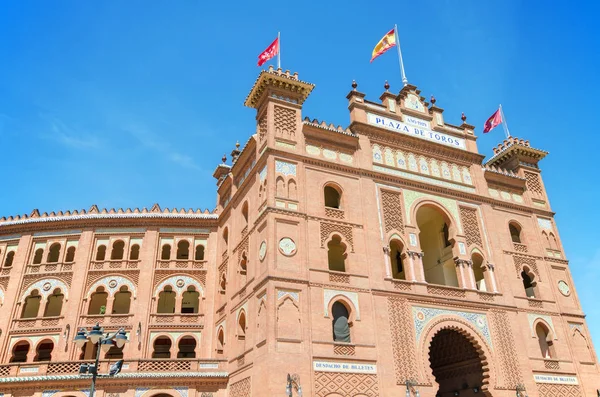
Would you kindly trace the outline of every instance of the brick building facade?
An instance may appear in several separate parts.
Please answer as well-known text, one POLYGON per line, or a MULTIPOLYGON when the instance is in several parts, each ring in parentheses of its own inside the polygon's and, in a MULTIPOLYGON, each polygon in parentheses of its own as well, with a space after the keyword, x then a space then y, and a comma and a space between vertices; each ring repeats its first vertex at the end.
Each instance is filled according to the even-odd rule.
POLYGON ((161 208, 105 210, 94 206, 86 210, 1 218, 0 229, 0 396, 88 396, 90 379, 78 375, 79 365, 95 358, 95 345, 78 349, 72 340, 79 329, 99 323, 109 332, 124 328, 130 340, 123 348, 101 352, 101 373, 118 358, 126 361, 121 375, 98 379, 98 396, 125 397, 284 396, 288 372, 307 396, 331 397, 404 396, 410 382, 410 396, 516 396, 518 389, 527 396, 595 396, 600 384, 598 363, 555 224, 538 163, 547 153, 515 137, 500 143, 488 161, 478 153, 473 125, 449 125, 433 98, 427 104, 415 86, 407 85, 396 95, 386 89, 378 102, 368 101, 355 84, 347 97, 351 123, 347 129, 302 117, 302 105, 314 87, 288 72, 271 69, 261 72, 244 104, 256 110, 256 133, 216 168, 217 206, 213 212, 161 208))

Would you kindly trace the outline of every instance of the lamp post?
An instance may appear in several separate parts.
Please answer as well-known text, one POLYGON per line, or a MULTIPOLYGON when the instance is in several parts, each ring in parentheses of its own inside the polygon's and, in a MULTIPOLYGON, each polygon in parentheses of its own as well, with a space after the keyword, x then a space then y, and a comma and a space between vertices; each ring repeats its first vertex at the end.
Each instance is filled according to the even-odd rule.
POLYGON ((416 397, 420 397, 420 394, 418 389, 416 389, 417 384, 415 381, 406 379, 408 380, 405 381, 406 387, 406 397, 411 397, 411 391, 413 391, 414 392, 416 397))
POLYGON ((302 389, 300 385, 300 380, 298 375, 296 374, 292 374, 291 376, 288 372, 287 376, 286 395, 288 397, 292 397, 293 395, 293 389, 295 388, 299 397, 302 397, 302 389))
MULTIPOLYGON (((85 328, 80 328, 73 341, 80 350, 84 345, 88 341, 95 345, 99 345, 96 352, 95 363, 94 367, 83 364, 80 368, 80 375, 89 371, 92 375, 92 382, 89 397, 94 397, 96 379, 98 375, 98 368, 101 348, 106 353, 112 347, 116 345, 118 348, 122 348, 127 341, 127 336, 123 328, 122 328, 114 334, 104 333, 98 322, 89 333, 85 328)), ((109 375, 112 376, 119 372, 122 364, 122 360, 120 360, 120 365, 111 370, 109 375)))
POLYGON ((525 385, 520 384, 516 386, 516 396, 519 397, 528 397, 526 393, 525 394, 526 390, 524 386, 525 385))

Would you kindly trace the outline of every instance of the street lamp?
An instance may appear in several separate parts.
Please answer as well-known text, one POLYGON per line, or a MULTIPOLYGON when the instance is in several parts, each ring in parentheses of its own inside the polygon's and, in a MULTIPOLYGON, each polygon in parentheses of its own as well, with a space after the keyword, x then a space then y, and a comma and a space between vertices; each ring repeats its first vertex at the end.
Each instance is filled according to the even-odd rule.
POLYGON ((524 386, 525 385, 520 384, 516 386, 516 397, 528 397, 526 393, 525 394, 526 390, 524 386))
POLYGON ((293 389, 295 388, 299 397, 302 397, 302 389, 300 385, 300 382, 299 375, 295 374, 291 375, 288 372, 287 376, 286 395, 286 396, 291 397, 293 396, 293 389))
POLYGON ((405 381, 406 387, 406 397, 411 397, 411 391, 413 391, 414 392, 416 397, 420 397, 420 394, 418 389, 416 389, 417 384, 415 381, 406 379, 408 380, 405 381))
MULTIPOLYGON (((89 397, 94 397, 95 385, 98 374, 98 370, 100 354, 100 350, 107 352, 115 345, 119 348, 122 348, 128 340, 126 333, 123 328, 111 335, 107 332, 105 336, 102 329, 98 323, 88 333, 85 328, 81 328, 76 335, 73 341, 80 350, 88 341, 95 345, 99 344, 99 348, 97 350, 95 360, 95 365, 82 364, 79 371, 80 375, 84 374, 88 372, 92 374, 92 382, 89 397)), ((120 360, 112 366, 108 376, 113 376, 119 373, 124 360, 120 360)))

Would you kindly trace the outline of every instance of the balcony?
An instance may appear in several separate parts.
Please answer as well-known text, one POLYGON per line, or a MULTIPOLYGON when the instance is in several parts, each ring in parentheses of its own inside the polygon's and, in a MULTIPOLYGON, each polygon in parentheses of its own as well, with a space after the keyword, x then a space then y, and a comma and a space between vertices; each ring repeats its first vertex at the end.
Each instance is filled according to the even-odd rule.
POLYGON ((151 314, 150 325, 152 327, 160 327, 166 324, 170 326, 179 325, 179 324, 188 326, 192 325, 194 326, 204 328, 204 314, 196 313, 187 313, 183 314, 175 313, 157 313, 155 314, 151 314))
MULTIPOLYGON (((153 359, 141 360, 125 360, 121 373, 146 372, 167 372, 171 373, 184 372, 220 372, 224 371, 225 365, 225 360, 209 359, 204 360, 200 359, 153 359)), ((91 360, 76 361, 19 363, 0 365, 0 377, 38 376, 49 375, 78 375, 80 365, 85 363, 90 364, 94 362, 91 360)), ((117 359, 110 360, 100 360, 99 373, 107 373, 110 367, 117 359)))
POLYGON ((528 248, 527 245, 514 242, 513 241, 513 245, 514 251, 523 253, 527 253, 528 252, 528 248))
POLYGON ((58 316, 56 317, 40 317, 36 318, 14 319, 12 322, 12 329, 18 329, 41 328, 50 327, 59 325, 61 320, 65 317, 61 316, 58 316))
POLYGON ((124 269, 138 269, 140 264, 141 260, 132 260, 121 259, 117 260, 104 260, 100 261, 94 260, 90 262, 90 270, 101 270, 124 269))
POLYGON ((53 263, 31 264, 26 267, 26 273, 31 274, 43 273, 54 272, 63 272, 72 271, 73 267, 76 264, 73 262, 65 263, 55 262, 53 263))
POLYGON ((202 260, 172 259, 174 260, 156 260, 156 269, 168 269, 175 270, 173 269, 182 270, 201 270, 205 269, 206 263, 208 261, 202 260))
POLYGON ((82 326, 89 325, 94 325, 97 323, 101 325, 108 325, 121 326, 128 325, 130 321, 134 314, 130 313, 128 314, 109 314, 87 315, 82 315, 81 318, 81 322, 80 322, 82 326))

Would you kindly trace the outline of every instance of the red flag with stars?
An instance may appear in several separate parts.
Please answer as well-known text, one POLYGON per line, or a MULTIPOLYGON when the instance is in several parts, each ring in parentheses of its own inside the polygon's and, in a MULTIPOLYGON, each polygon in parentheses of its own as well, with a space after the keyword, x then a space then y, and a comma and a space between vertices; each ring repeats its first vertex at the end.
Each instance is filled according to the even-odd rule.
POLYGON ((499 108, 485 123, 483 131, 484 133, 488 133, 489 132, 494 128, 501 124, 503 120, 502 119, 502 114, 499 108))
POLYGON ((258 56, 258 66, 261 66, 266 62, 276 56, 279 52, 279 38, 277 38, 258 56))

